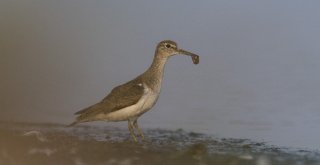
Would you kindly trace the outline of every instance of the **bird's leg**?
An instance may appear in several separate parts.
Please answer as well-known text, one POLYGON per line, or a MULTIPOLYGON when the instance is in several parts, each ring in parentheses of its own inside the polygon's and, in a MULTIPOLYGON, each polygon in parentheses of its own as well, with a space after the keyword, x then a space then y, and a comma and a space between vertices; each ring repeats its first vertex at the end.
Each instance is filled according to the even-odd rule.
POLYGON ((142 131, 141 130, 138 125, 137 120, 134 120, 133 125, 134 127, 138 132, 141 137, 142 141, 144 140, 144 135, 142 131))
POLYGON ((131 136, 135 142, 137 142, 137 138, 134 132, 132 120, 131 122, 129 119, 128 124, 128 128, 130 132, 131 136))

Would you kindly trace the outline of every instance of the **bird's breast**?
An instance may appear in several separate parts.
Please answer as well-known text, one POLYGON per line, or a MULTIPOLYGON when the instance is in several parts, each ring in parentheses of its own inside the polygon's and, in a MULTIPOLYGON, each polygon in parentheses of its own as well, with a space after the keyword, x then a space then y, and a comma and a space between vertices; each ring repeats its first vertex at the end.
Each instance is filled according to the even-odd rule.
POLYGON ((159 95, 159 93, 151 91, 147 94, 147 97, 145 97, 145 100, 143 105, 141 109, 143 113, 147 111, 153 107, 157 100, 159 95))

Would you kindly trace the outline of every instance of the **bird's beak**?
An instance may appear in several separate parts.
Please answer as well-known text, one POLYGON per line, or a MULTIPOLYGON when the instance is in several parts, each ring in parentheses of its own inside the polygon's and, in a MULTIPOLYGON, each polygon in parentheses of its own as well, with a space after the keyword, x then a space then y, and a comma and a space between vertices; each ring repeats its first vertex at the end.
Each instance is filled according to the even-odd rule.
POLYGON ((199 56, 197 55, 182 49, 178 49, 178 53, 180 54, 187 55, 192 57, 192 60, 194 64, 198 64, 199 62, 199 56))

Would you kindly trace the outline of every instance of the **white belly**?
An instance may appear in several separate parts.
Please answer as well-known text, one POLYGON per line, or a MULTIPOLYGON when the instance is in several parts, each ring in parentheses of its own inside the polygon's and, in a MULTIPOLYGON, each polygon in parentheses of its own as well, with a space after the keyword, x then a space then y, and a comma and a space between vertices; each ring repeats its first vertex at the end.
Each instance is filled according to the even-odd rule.
POLYGON ((157 100, 159 93, 153 92, 151 89, 144 85, 145 89, 144 94, 139 101, 135 104, 113 112, 106 114, 99 114, 95 117, 101 120, 110 121, 124 121, 129 119, 133 120, 137 118, 144 113, 151 109, 157 100))
POLYGON ((144 104, 141 109, 140 114, 141 112, 140 116, 141 115, 152 108, 156 102, 158 98, 159 94, 160 93, 157 93, 150 91, 150 93, 149 93, 147 98, 145 100, 144 104))

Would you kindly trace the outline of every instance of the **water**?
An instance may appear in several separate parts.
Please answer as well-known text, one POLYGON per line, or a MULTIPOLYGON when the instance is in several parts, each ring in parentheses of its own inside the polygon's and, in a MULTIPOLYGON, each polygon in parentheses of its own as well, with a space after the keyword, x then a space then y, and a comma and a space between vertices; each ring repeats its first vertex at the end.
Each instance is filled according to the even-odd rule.
MULTIPOLYGON (((140 118, 139 122, 143 130, 153 130, 158 129, 167 131, 181 129, 187 132, 195 132, 222 139, 249 139, 255 142, 275 146, 310 151, 319 150, 320 100, 319 76, 320 64, 320 36, 318 16, 320 15, 319 2, 304 2, 293 0, 289 2, 273 0, 264 2, 247 0, 243 1, 203 1, 199 2, 145 1, 91 1, 81 0, 57 1, 43 0, 36 3, 32 0, 19 1, 5 0, 0 2, 1 35, 0 40, 0 121, 67 124, 74 120, 73 113, 98 101, 107 95, 112 88, 133 78, 143 72, 151 62, 156 44, 163 39, 175 40, 179 47, 200 55, 200 62, 196 67, 188 57, 178 56, 171 58, 166 66, 161 95, 155 107, 140 118)), ((125 129, 127 123, 100 123, 99 126, 125 129)), ((94 134, 101 133, 96 130, 94 134)))
POLYGON ((181 130, 171 131, 160 129, 149 129, 145 132, 147 137, 146 141, 136 143, 131 140, 128 131, 114 127, 103 127, 79 126, 72 128, 66 128, 65 126, 56 124, 12 123, 2 123, 0 125, 0 164, 13 165, 31 164, 35 165, 39 164, 72 164, 76 165, 97 164, 122 164, 126 165, 145 164, 199 164, 203 165, 216 164, 224 164, 228 165, 239 164, 271 165, 278 164, 284 165, 314 164, 320 164, 320 153, 315 151, 299 150, 293 150, 266 145, 267 144, 252 141, 247 139, 219 138, 193 132, 188 132, 181 130))

